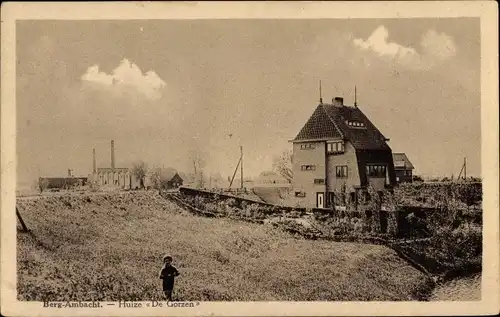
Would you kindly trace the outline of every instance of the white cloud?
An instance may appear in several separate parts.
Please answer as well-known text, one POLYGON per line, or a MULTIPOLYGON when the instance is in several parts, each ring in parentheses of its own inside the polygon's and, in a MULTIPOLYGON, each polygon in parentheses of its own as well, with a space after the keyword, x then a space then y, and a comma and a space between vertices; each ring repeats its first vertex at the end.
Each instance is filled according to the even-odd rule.
POLYGON ((385 26, 380 26, 365 40, 358 38, 353 39, 354 46, 364 51, 370 51, 379 57, 413 69, 428 69, 434 67, 439 63, 456 55, 456 47, 452 38, 444 33, 438 33, 434 30, 430 30, 423 35, 420 44, 423 52, 418 52, 415 48, 409 47, 393 42, 388 42, 389 32, 385 26))
POLYGON ((410 55, 415 55, 418 53, 412 48, 403 46, 399 44, 392 42, 387 42, 389 34, 387 29, 383 26, 379 26, 366 41, 362 39, 353 39, 354 44, 362 49, 367 50, 371 50, 380 56, 388 56, 392 58, 401 57, 410 55))
POLYGON ((118 67, 117 67, 109 74, 100 71, 98 65, 95 65, 88 68, 85 74, 80 77, 83 81, 95 83, 107 87, 119 87, 127 89, 133 88, 140 92, 150 99, 159 99, 162 95, 162 90, 166 84, 152 69, 144 74, 142 72, 136 64, 132 63, 127 59, 123 59, 118 67))
POLYGON ((424 54, 436 57, 437 58, 443 60, 450 58, 456 55, 457 49, 454 42, 452 38, 444 33, 438 33, 434 30, 429 30, 422 38, 421 44, 424 54))

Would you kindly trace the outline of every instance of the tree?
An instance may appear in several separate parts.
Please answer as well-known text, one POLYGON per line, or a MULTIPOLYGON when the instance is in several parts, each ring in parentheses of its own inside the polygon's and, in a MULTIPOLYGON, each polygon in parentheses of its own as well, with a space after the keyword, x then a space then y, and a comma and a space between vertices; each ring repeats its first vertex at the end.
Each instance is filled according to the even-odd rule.
POLYGON ((292 150, 286 150, 279 156, 274 158, 273 163, 273 170, 278 173, 283 177, 290 183, 291 183, 293 178, 292 165, 293 154, 292 150))
POLYGON ((161 172, 162 172, 160 168, 154 168, 150 173, 150 177, 152 184, 155 189, 160 189, 162 186, 161 172))
POLYGON ((145 179, 148 171, 146 163, 142 161, 139 161, 133 165, 132 172, 132 173, 140 182, 140 187, 143 188, 145 187, 145 179))
POLYGON ((46 189, 48 188, 49 182, 47 179, 40 177, 37 181, 37 185, 38 189, 40 192, 41 193, 46 189))
POLYGON ((196 187, 200 188, 204 187, 204 173, 203 169, 205 168, 206 164, 206 159, 205 161, 206 154, 201 151, 202 150, 196 149, 195 150, 191 150, 189 154, 190 158, 191 161, 193 165, 195 184, 196 187))
POLYGON ((414 182, 422 182, 424 181, 422 177, 417 175, 414 175, 413 178, 412 178, 414 182))

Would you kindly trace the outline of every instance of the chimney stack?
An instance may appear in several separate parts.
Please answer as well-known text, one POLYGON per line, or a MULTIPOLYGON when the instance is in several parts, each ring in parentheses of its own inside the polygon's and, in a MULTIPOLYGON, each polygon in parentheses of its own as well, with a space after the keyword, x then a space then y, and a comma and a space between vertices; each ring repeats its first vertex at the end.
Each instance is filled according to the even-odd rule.
POLYGON ((93 173, 96 173, 96 152, 94 148, 93 151, 93 173))
POLYGON ((115 155, 114 144, 114 140, 111 140, 111 167, 114 171, 115 167, 115 155))
POLYGON ((337 106, 342 107, 343 105, 343 98, 341 97, 336 97, 332 100, 334 105, 337 106))

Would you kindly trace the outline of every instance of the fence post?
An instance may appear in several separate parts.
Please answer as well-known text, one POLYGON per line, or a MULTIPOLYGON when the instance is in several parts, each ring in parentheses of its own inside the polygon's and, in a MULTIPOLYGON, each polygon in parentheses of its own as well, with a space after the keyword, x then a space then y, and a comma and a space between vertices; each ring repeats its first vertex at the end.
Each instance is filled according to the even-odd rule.
POLYGON ((24 232, 28 232, 28 229, 21 216, 18 210, 18 208, 16 205, 16 214, 21 224, 22 228, 24 232))

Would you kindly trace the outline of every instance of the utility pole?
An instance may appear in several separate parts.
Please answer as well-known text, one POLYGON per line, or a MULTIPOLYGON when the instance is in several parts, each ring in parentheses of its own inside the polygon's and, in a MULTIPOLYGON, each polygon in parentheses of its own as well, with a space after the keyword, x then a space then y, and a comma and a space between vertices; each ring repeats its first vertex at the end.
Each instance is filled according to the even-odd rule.
POLYGON ((466 157, 464 157, 464 180, 467 180, 467 171, 466 166, 467 162, 466 161, 466 157))
POLYGON ((240 157, 241 165, 240 163, 241 173, 241 189, 245 188, 244 187, 243 174, 243 148, 244 147, 240 146, 240 153, 241 151, 240 157))

